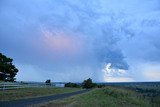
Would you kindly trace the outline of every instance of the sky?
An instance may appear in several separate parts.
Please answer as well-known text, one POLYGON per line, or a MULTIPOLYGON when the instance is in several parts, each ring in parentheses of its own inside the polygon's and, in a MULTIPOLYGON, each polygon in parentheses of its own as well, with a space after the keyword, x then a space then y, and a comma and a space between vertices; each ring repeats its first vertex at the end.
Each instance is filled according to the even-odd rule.
POLYGON ((47 78, 54 82, 81 82, 85 79, 90 78, 95 82, 128 82, 151 81, 160 81, 160 4, 160 0, 80 0, 0 0, 0 52, 14 59, 14 63, 19 70, 16 76, 17 81, 45 81, 47 78))

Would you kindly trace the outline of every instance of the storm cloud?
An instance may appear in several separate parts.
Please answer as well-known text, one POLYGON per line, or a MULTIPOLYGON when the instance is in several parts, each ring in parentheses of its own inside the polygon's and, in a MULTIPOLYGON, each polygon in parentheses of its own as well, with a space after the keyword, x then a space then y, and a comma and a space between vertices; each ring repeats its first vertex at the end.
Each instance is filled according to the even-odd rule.
POLYGON ((140 70, 133 71, 133 68, 136 64, 138 62, 142 64, 146 61, 159 63, 160 61, 159 53, 160 45, 158 41, 160 38, 160 9, 158 0, 148 1, 132 1, 123 0, 121 3, 116 0, 93 0, 84 1, 76 0, 72 1, 68 0, 26 0, 23 1, 19 0, 1 0, 0 5, 0 51, 5 54, 13 58, 20 70, 17 76, 18 80, 44 81, 45 79, 50 78, 56 81, 82 81, 83 79, 91 77, 96 81, 118 81, 138 80, 135 75, 140 70), (28 75, 33 75, 33 77, 27 76, 28 75), (111 78, 109 80, 105 78, 111 78))

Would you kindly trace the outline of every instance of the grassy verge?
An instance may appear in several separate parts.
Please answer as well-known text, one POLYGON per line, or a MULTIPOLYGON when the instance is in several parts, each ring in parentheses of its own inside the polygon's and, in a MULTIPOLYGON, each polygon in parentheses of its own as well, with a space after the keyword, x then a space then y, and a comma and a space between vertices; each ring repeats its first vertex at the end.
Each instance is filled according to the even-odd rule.
POLYGON ((137 93, 134 91, 129 90, 121 88, 109 87, 104 87, 106 88, 96 89, 95 89, 87 93, 79 95, 74 96, 67 99, 54 101, 43 104, 32 106, 35 107, 54 107, 52 106, 57 107, 107 107, 105 106, 110 107, 150 107, 149 103, 145 100, 140 98, 138 93, 137 93))
POLYGON ((37 88, 25 88, 21 89, 9 90, 2 91, 1 89, 0 94, 0 101, 14 100, 18 99, 27 98, 35 97, 44 96, 57 94, 69 92, 72 92, 80 90, 80 88, 47 88, 39 87, 37 88))

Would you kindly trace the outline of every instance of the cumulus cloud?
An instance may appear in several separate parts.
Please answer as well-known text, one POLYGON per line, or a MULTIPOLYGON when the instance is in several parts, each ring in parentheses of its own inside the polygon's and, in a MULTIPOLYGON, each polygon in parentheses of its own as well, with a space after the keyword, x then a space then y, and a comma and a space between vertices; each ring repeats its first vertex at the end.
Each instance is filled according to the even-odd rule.
POLYGON ((104 81, 107 82, 132 82, 135 80, 128 74, 127 70, 122 69, 118 68, 113 68, 111 67, 111 63, 107 63, 109 64, 106 64, 104 69, 102 69, 103 74, 104 73, 103 77, 104 75, 104 81))

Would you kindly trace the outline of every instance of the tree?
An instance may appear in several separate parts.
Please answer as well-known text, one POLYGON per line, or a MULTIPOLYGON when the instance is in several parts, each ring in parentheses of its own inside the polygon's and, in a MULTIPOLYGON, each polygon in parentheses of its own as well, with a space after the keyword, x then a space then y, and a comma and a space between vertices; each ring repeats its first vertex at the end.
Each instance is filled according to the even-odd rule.
POLYGON ((51 85, 51 80, 49 79, 45 81, 46 85, 51 85))
POLYGON ((13 59, 12 59, 8 57, 7 57, 1 53, 0 54, 0 80, 5 81, 13 81, 17 78, 14 78, 16 75, 18 71, 19 70, 15 67, 16 66, 12 64, 13 59))
POLYGON ((89 78, 89 79, 83 81, 82 86, 84 88, 88 88, 86 89, 93 88, 94 87, 94 83, 92 83, 92 79, 89 78))

